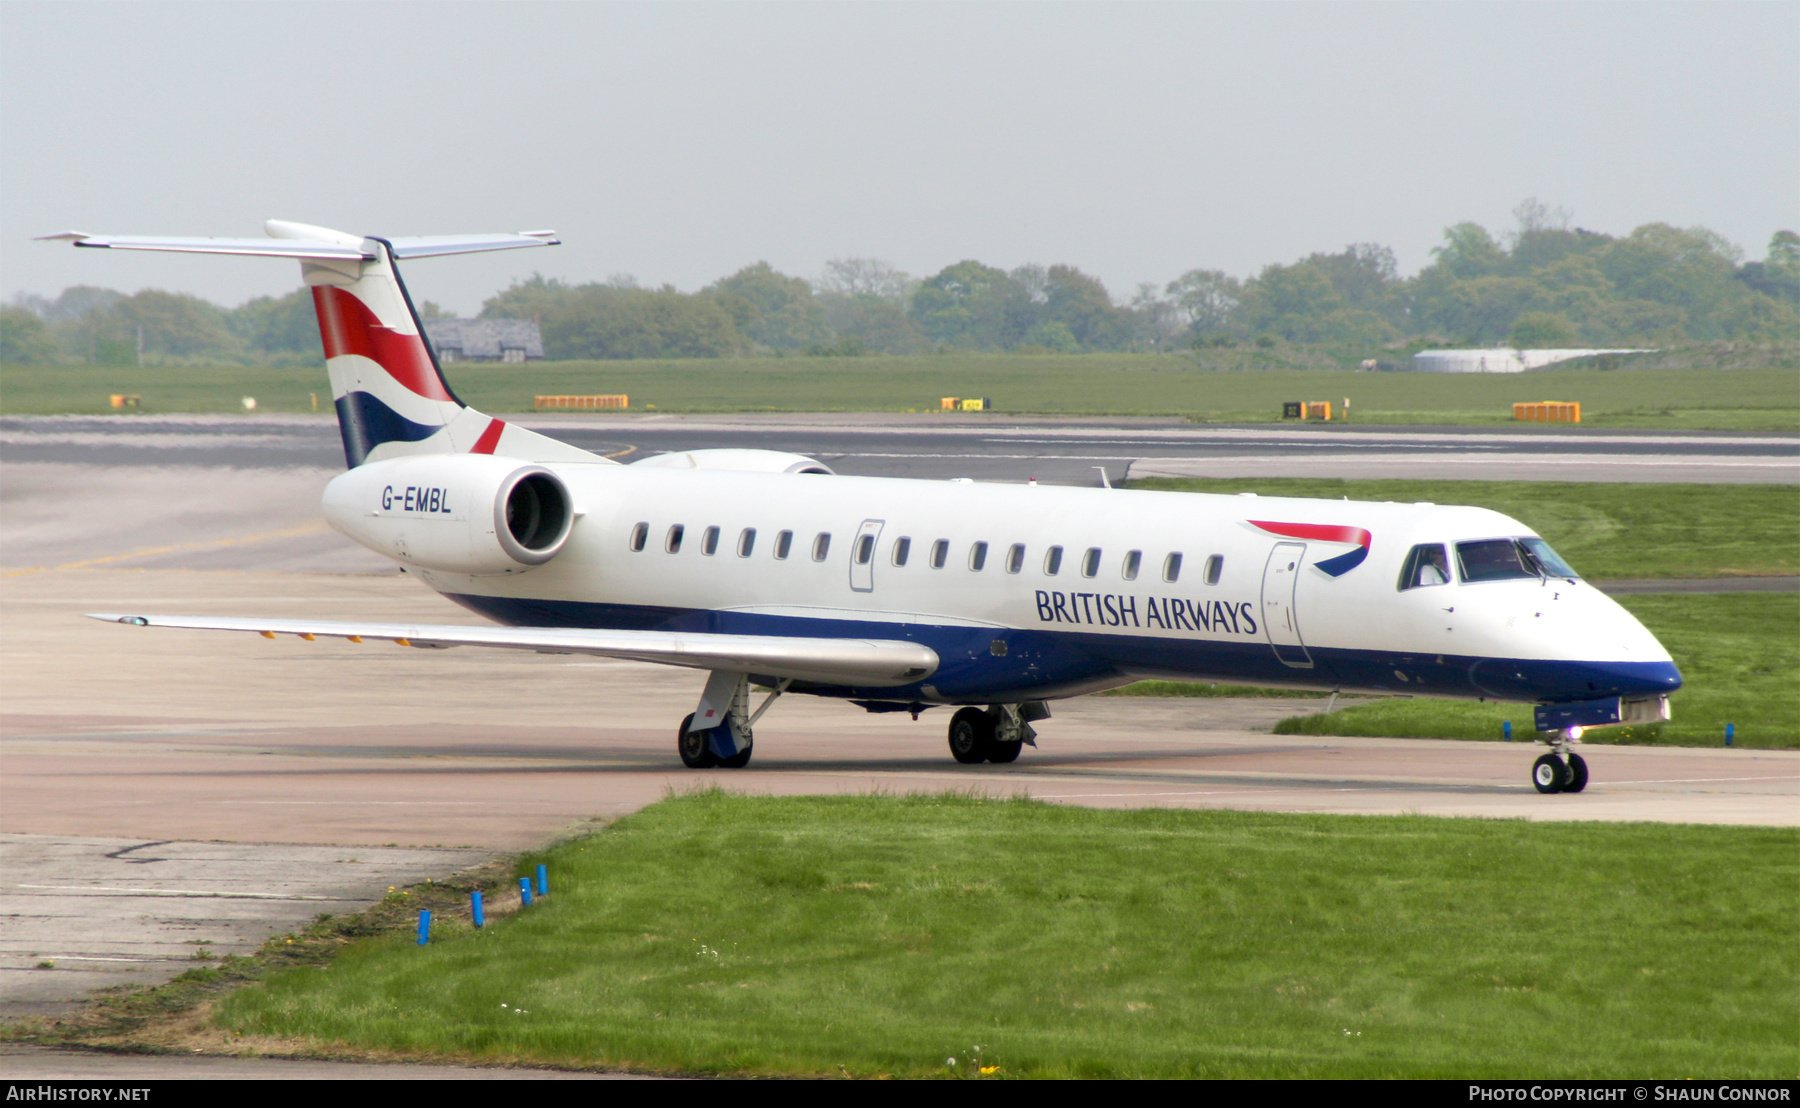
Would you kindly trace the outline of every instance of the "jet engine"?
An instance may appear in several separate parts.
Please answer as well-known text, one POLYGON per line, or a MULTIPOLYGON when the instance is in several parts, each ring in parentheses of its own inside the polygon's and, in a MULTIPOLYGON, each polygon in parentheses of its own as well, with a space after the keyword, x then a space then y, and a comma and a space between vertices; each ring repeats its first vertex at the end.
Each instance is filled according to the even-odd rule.
POLYGON ((493 455, 410 455, 356 467, 331 480, 323 495, 323 512, 333 527, 363 546, 412 566, 478 576, 520 573, 549 561, 564 547, 577 514, 565 483, 545 467, 493 455))
POLYGON ((631 464, 639 467, 774 473, 834 474, 831 469, 815 459, 792 453, 754 448, 709 448, 665 453, 645 458, 631 464))

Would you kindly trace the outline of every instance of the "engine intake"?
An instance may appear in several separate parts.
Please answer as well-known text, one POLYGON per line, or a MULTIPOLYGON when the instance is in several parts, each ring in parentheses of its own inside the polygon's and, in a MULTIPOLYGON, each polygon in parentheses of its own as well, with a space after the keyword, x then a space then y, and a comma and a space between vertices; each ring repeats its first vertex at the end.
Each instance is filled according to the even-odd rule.
POLYGON ((541 466, 489 455, 414 455, 359 466, 340 475, 327 486, 323 499, 324 513, 333 527, 362 545, 407 564, 423 568, 478 576, 520 573, 547 562, 564 549, 577 514, 567 486, 555 473, 541 466))
POLYGON ((496 504, 496 533, 508 554, 522 565, 537 565, 546 562, 559 551, 569 532, 573 518, 566 487, 548 470, 519 470, 511 475, 496 504))

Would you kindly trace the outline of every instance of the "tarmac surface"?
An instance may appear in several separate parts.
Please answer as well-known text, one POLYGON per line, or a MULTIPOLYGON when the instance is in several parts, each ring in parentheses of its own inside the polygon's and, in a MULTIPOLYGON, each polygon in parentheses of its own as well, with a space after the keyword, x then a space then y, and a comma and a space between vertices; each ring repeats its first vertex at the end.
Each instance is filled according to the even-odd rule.
MULTIPOLYGON (((0 1016, 62 1012, 97 985, 162 979, 194 964, 194 951, 239 952, 325 912, 351 911, 387 890, 584 829, 678 790, 714 784, 757 793, 969 790, 1096 806, 1168 806, 1580 820, 1800 825, 1800 752, 1592 746, 1593 781, 1583 795, 1541 797, 1527 782, 1531 745, 1271 736, 1276 720, 1325 707, 1323 700, 1089 698, 1057 703, 1035 749, 1011 766, 957 766, 944 748, 945 713, 873 717, 841 703, 786 697, 758 724, 758 751, 747 770, 686 771, 674 757, 673 731, 704 683, 702 673, 601 660, 133 629, 78 619, 78 612, 103 609, 469 622, 469 617, 323 526, 317 494, 342 465, 335 427, 322 420, 0 420, 0 770, 0 1016)), ((1146 465, 1135 444, 1155 441, 1160 457, 1226 464, 1344 475, 1343 435, 1261 429, 1196 445, 1191 428, 1121 421, 927 433, 847 418, 793 431, 784 420, 532 421, 587 446, 646 452, 702 445, 760 445, 811 453, 844 472, 1088 483, 1146 465), (1293 435, 1334 443, 1335 453, 1294 448, 1293 435)), ((1628 471, 1636 481, 1673 464, 1690 480, 1800 480, 1794 436, 1481 435, 1491 477, 1501 456, 1568 481, 1628 471), (1597 443, 1576 466, 1559 460, 1576 440, 1597 443)), ((336 1067, 289 1073, 183 1059, 149 1063, 155 1076, 463 1076, 455 1067, 336 1067)), ((137 1076, 108 1058, 0 1049, 0 1075, 137 1076)), ((1378 468, 1429 455, 1436 470, 1453 452, 1410 430, 1357 439, 1357 465, 1378 468)))
MULTIPOLYGON (((867 415, 548 415, 539 413, 506 418, 594 452, 627 461, 658 453, 712 447, 764 448, 810 455, 849 475, 1098 483, 1101 468, 1115 484, 1129 476, 1254 476, 1433 477, 1466 479, 1800 483, 1800 434, 1697 432, 1677 434, 1575 427, 1367 427, 1359 425, 1194 425, 1173 419, 1016 417, 999 414, 867 415)), ((8 417, 0 420, 0 447, 10 462, 59 462, 92 465, 181 465, 341 469, 344 454, 332 416, 255 416, 8 417)))

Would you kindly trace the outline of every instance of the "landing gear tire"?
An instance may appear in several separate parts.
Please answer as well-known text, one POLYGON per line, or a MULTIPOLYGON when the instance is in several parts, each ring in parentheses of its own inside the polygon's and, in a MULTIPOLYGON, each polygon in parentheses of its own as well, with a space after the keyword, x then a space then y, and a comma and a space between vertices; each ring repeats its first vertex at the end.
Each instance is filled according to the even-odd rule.
POLYGON ((1017 760, 1024 745, 1022 741, 1004 742, 996 740, 990 744, 987 759, 991 763, 1010 763, 1017 760))
POLYGON ((731 757, 717 760, 717 764, 725 768, 738 769, 746 767, 751 759, 753 744, 746 745, 731 757))
POLYGON ((1572 793, 1582 792, 1588 782, 1588 768, 1586 762, 1580 755, 1571 753, 1568 758, 1569 778, 1563 787, 1561 791, 1572 793))
MULTIPOLYGON (((704 731, 689 731, 695 717, 691 712, 683 720, 678 733, 678 752, 684 765, 689 768, 711 768, 719 763, 713 754, 704 731)), ((744 751, 746 762, 748 751, 744 751)))
POLYGON ((974 707, 966 707, 955 713, 948 727, 948 740, 950 751, 957 762, 965 764, 977 764, 989 759, 993 745, 993 723, 987 713, 974 707))
POLYGON ((1561 792, 1568 788, 1572 778, 1570 766, 1556 753, 1548 753, 1541 756, 1534 762, 1532 772, 1532 782, 1538 792, 1546 794, 1561 792))

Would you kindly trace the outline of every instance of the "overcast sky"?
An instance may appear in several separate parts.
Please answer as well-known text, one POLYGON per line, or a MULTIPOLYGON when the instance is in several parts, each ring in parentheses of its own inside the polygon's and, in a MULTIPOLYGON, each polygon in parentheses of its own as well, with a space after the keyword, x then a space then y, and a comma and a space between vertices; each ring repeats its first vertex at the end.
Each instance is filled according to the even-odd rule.
POLYGON ((0 1, 0 298, 80 284, 180 289, 228 304, 298 286, 290 262, 100 253, 27 240, 54 230, 254 236, 270 216, 376 235, 557 228, 567 244, 550 251, 414 262, 406 272, 416 295, 462 311, 532 270, 581 282, 623 273, 692 291, 757 259, 810 278, 833 256, 875 256, 923 277, 966 257, 1000 266, 1069 263, 1102 277, 1117 298, 1199 267, 1240 274, 1359 241, 1391 245, 1407 274, 1424 264, 1446 225, 1472 219, 1501 234, 1525 196, 1572 210, 1575 225, 1619 235, 1650 221, 1709 226, 1760 259, 1772 231, 1800 226, 1800 3, 1033 4, 761 3, 44 3, 0 1))

